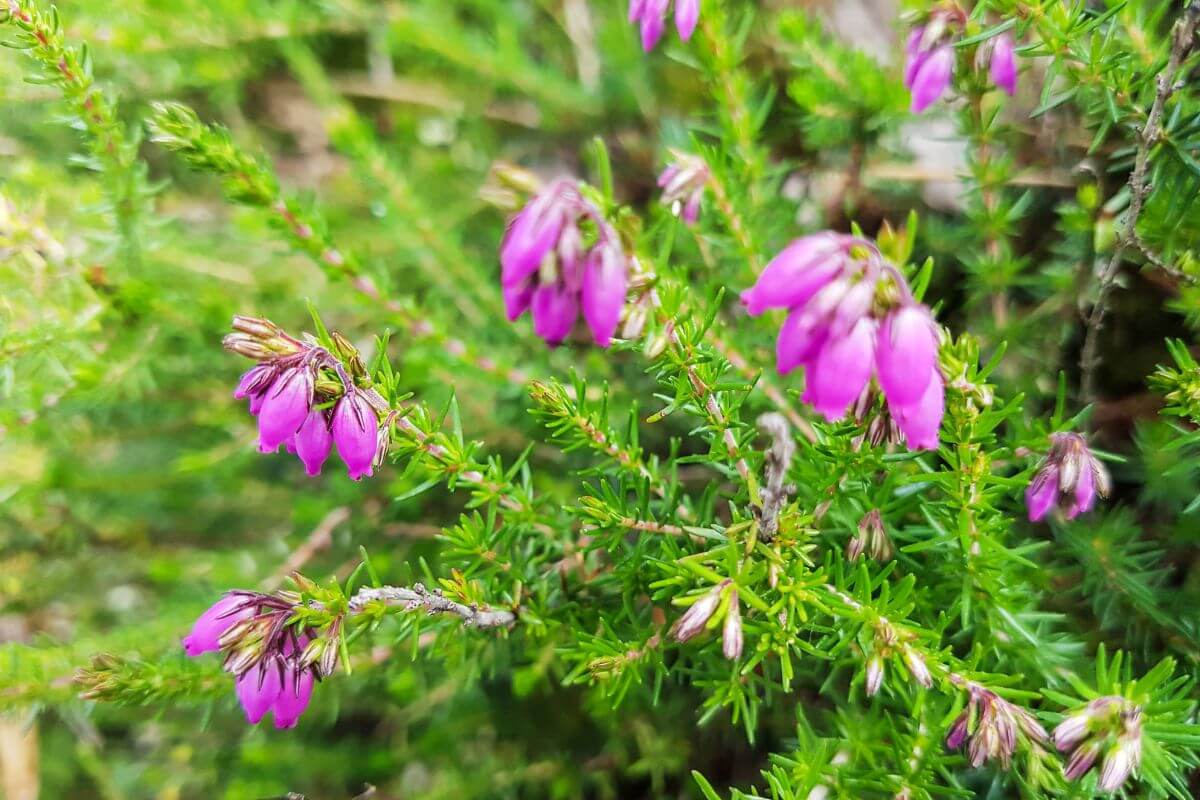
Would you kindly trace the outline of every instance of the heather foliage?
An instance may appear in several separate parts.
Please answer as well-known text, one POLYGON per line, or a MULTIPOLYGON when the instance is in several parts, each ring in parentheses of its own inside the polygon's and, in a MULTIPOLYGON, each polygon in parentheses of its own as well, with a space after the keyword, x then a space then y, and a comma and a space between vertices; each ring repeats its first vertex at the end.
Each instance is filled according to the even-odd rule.
POLYGON ((1191 0, 763 3, 734 0, 128 1, 0 0, 0 367, 0 790, 11 797, 636 798, 1192 798, 1200 787, 1196 676, 1200 655, 1200 366, 1193 354, 1200 317, 1200 4, 1191 0))

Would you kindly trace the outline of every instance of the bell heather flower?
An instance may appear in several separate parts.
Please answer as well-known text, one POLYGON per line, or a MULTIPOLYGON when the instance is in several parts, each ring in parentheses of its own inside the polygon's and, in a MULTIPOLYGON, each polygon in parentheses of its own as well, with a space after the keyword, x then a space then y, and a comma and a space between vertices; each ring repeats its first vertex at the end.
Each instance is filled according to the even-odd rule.
POLYGON ((283 371, 265 392, 258 413, 259 451, 265 453, 276 452, 278 448, 296 433, 307 416, 313 400, 313 370, 307 366, 296 366, 283 371))
POLYGON ((662 202, 670 207, 672 214, 683 219, 688 226, 697 223, 705 189, 711 174, 706 162, 701 157, 677 151, 671 151, 675 161, 663 171, 658 178, 657 183, 662 190, 662 202))
MULTIPOLYGON (((648 52, 656 46, 665 28, 665 20, 670 0, 630 0, 628 16, 629 21, 640 26, 641 40, 644 51, 648 52)), ((675 0, 674 22, 680 38, 685 41, 690 39, 698 22, 700 10, 700 0, 675 0)))
POLYGON ((720 605, 722 595, 732 581, 726 580, 714 587, 692 604, 679 620, 675 624, 672 632, 675 639, 682 643, 687 641, 699 634, 705 627, 720 605))
POLYGON ((905 86, 911 93, 911 113, 921 113, 942 97, 950 86, 953 76, 955 55, 952 44, 927 40, 932 26, 922 26, 913 31, 906 49, 905 86))
POLYGON ((980 49, 981 54, 987 55, 989 76, 993 84, 1011 96, 1015 94, 1017 78, 1017 67, 1014 48, 1014 41, 1008 33, 1003 33, 998 36, 994 37, 980 49))
MULTIPOLYGON (((907 40, 904 85, 911 93, 911 113, 921 113, 944 96, 952 82, 956 59, 955 44, 966 24, 966 17, 957 9, 944 10, 933 12, 927 23, 914 29, 907 40)), ((1002 33, 981 44, 975 51, 975 62, 978 70, 986 70, 993 85, 1011 95, 1016 94, 1017 70, 1014 41, 1009 33, 1002 33)))
POLYGON ((972 767, 979 767, 989 760, 998 760, 1004 768, 1008 768, 1021 736, 1032 744, 1042 744, 1048 739, 1046 732, 1029 712, 1009 702, 985 687, 973 682, 966 682, 969 697, 968 708, 964 710, 952 725, 946 739, 947 749, 956 750, 968 742, 968 756, 972 767))
POLYGON ((331 451, 333 440, 329 426, 329 421, 325 412, 313 407, 295 435, 293 442, 296 455, 305 466, 306 472, 309 476, 316 476, 320 474, 322 466, 331 451))
POLYGON ((374 409, 361 391, 354 387, 350 387, 334 408, 331 425, 331 435, 339 455, 348 468, 350 478, 356 481, 365 476, 371 476, 379 440, 379 421, 374 409))
POLYGON ((1091 509, 1097 496, 1107 497, 1110 487, 1110 480, 1106 469, 1087 447, 1086 441, 1079 433, 1052 433, 1050 451, 1040 464, 1026 491, 1026 503, 1030 521, 1037 522, 1045 518, 1052 509, 1058 507, 1069 520, 1091 509))
POLYGON ((790 312, 779 333, 776 350, 778 370, 782 375, 801 365, 807 370, 804 400, 831 422, 842 418, 851 406, 863 406, 873 376, 877 378, 891 415, 910 449, 935 449, 944 408, 944 385, 937 364, 938 336, 930 311, 915 300, 901 272, 885 261, 873 243, 854 236, 825 232, 796 239, 769 263, 753 286, 740 296, 752 317, 770 308, 786 308, 790 312))
POLYGON ((507 318, 512 322, 530 310, 536 334, 554 347, 569 337, 581 310, 597 344, 607 347, 616 331, 624 305, 629 281, 629 265, 616 230, 605 220, 600 210, 581 194, 577 185, 566 178, 549 183, 520 211, 509 226, 501 247, 502 290, 507 318))
POLYGON ((1053 739, 1058 751, 1071 753, 1063 772, 1068 780, 1079 780, 1103 756, 1098 786, 1102 792, 1116 792, 1140 764, 1141 758, 1142 708, 1120 696, 1103 696, 1068 715, 1054 730, 1053 739))
POLYGON ((305 663, 302 656, 312 637, 288 624, 299 598, 295 594, 283 592, 267 595, 246 591, 234 591, 228 593, 202 614, 183 643, 187 654, 194 657, 207 652, 225 651, 225 669, 236 676, 236 694, 249 722, 256 725, 268 712, 273 713, 275 727, 281 729, 293 727, 309 703, 319 668, 305 663))
POLYGON ((882 658, 877 654, 873 654, 868 661, 866 668, 865 687, 868 698, 876 695, 882 686, 884 677, 884 663, 882 658))
POLYGON ((378 394, 357 387, 347 368, 360 376, 366 372, 353 345, 336 331, 332 335, 339 357, 313 342, 293 339, 269 321, 236 316, 234 322, 237 332, 224 338, 226 348, 241 353, 246 338, 258 336, 255 347, 269 352, 269 357, 243 374, 233 396, 249 400, 251 413, 258 417, 260 452, 276 452, 281 443, 300 459, 308 475, 318 476, 335 443, 353 480, 372 473, 372 462, 383 458, 390 443, 391 428, 381 427, 368 394, 381 403, 378 394), (321 407, 334 400, 338 400, 332 415, 321 407))

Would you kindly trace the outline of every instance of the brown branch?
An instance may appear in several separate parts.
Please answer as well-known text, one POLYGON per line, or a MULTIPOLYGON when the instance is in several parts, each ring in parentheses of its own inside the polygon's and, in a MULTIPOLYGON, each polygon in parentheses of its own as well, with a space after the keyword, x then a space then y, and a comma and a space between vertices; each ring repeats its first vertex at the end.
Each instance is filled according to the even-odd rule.
POLYGON ((438 590, 430 590, 418 583, 411 588, 390 586, 361 588, 349 601, 348 609, 351 614, 361 614, 371 602, 380 602, 388 606, 403 606, 406 611, 425 609, 429 614, 446 613, 459 616, 467 627, 508 627, 515 623, 517 617, 512 611, 459 603, 446 597, 438 590))
POLYGON ((1094 401, 1096 389, 1096 370, 1101 360, 1098 350, 1099 336, 1108 311, 1108 303, 1124 255, 1130 247, 1138 248, 1136 226, 1151 188, 1147 182, 1150 153, 1162 134, 1161 123, 1166 103, 1176 90, 1183 87, 1175 79, 1183 61, 1193 46, 1197 25, 1200 20, 1200 0, 1192 0, 1173 29, 1173 42, 1167 66, 1156 78, 1157 92, 1145 124, 1140 132, 1134 167, 1129 179, 1131 197, 1123 228, 1114 246, 1113 253, 1098 277, 1099 290, 1096 301, 1086 321, 1086 333, 1080 363, 1082 372, 1081 391, 1085 403, 1094 401))

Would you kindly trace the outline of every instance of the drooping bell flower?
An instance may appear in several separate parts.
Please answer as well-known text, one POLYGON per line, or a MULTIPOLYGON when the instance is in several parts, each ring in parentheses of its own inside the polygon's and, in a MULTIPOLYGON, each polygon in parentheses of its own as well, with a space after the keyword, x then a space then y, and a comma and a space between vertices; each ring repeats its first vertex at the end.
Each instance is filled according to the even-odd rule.
POLYGON ((293 438, 295 453, 305 467, 306 473, 310 476, 319 476, 323 464, 330 454, 333 443, 333 439, 330 429, 330 424, 325 411, 313 407, 293 438))
MULTIPOLYGON (((967 24, 966 15, 958 8, 944 8, 934 12, 925 24, 914 29, 907 40, 904 85, 911 93, 911 113, 921 113, 944 96, 951 86, 956 63, 956 42, 960 39, 967 24)), ((1017 71, 1015 44, 1010 34, 1004 32, 983 42, 975 49, 975 69, 981 72, 985 71, 993 84, 1011 96, 1016 93, 1017 71)))
POLYGON ((1053 508, 1059 508, 1069 521, 1091 509, 1097 495, 1106 498, 1111 487, 1107 469, 1091 452, 1082 436, 1072 432, 1052 433, 1050 450, 1040 464, 1026 491, 1026 504, 1030 521, 1037 522, 1045 518, 1053 508))
POLYGON ((209 652, 220 651, 220 638, 231 628, 238 623, 254 615, 254 606, 247 595, 240 593, 230 593, 225 595, 202 614, 197 620, 188 636, 182 640, 186 654, 193 657, 209 652))
POLYGON ((929 310, 915 300, 901 272, 885 261, 873 243, 857 237, 827 232, 803 237, 792 242, 768 264, 753 287, 743 292, 740 299, 753 317, 773 307, 789 310, 776 342, 777 370, 783 375, 802 365, 806 371, 806 386, 803 399, 830 422, 841 419, 852 405, 861 405, 864 397, 872 397, 871 380, 875 377, 886 399, 890 416, 910 449, 936 449, 944 408, 944 383, 937 364, 938 336, 929 310))
MULTIPOLYGON (((639 25, 642 44, 644 51, 648 52, 656 46, 665 29, 667 13, 671 0, 630 0, 628 18, 630 22, 639 25)), ((681 39, 685 41, 689 40, 695 31, 700 16, 700 0, 675 0, 674 19, 676 29, 681 39)))
POLYGON ((331 426, 332 438, 339 455, 348 468, 350 478, 356 481, 371 475, 379 441, 379 421, 375 411, 362 392, 350 386, 334 408, 331 426))
POLYGON ((310 631, 297 629, 291 622, 299 595, 283 591, 271 595, 245 591, 235 591, 226 595, 201 615, 184 641, 185 650, 190 657, 217 651, 225 653, 224 668, 235 675, 236 694, 248 721, 256 725, 267 713, 273 713, 275 727, 281 729, 294 727, 310 700, 315 680, 322 674, 330 674, 337 664, 331 663, 326 672, 321 673, 322 666, 306 661, 304 654, 313 637, 310 631))
POLYGON ((953 723, 946 737, 946 747, 951 750, 957 750, 967 744, 967 756, 972 766, 978 768, 988 761, 997 761, 1006 769, 1011 762, 1019 741, 1024 740, 1030 745, 1039 746, 1049 741, 1045 730, 1030 712, 1006 700, 982 685, 969 681, 965 687, 969 694, 968 706, 953 723))
POLYGON ((1066 716, 1053 732, 1053 741, 1058 751, 1071 754, 1063 771, 1065 778, 1070 781, 1081 779, 1103 756, 1097 788, 1106 793, 1116 792, 1140 765, 1142 753, 1142 707, 1121 696, 1110 695, 1097 698, 1066 716))
POLYGON ((615 243, 606 243, 595 246, 589 255, 584 269, 581 301, 583 316, 593 335, 595 344, 607 348, 618 326, 625 303, 628 286, 628 269, 627 260, 615 243))
POLYGON ((277 375, 277 371, 273 364, 266 362, 256 365, 242 375, 233 395, 235 399, 249 399, 252 414, 256 414, 261 406, 261 397, 274 381, 277 375))
POLYGON ((265 453, 274 452, 292 436, 296 433, 308 415, 313 397, 313 377, 311 368, 303 365, 284 370, 264 393, 258 415, 259 449, 265 453))
POLYGON ((686 224, 694 225, 698 220, 704 193, 709 181, 711 174, 706 162, 697 156, 672 150, 674 161, 658 177, 657 183, 662 191, 661 201, 670 208, 673 215, 683 219, 686 224))
POLYGON ((563 178, 549 184, 514 218, 501 248, 502 286, 506 315, 511 322, 530 311, 535 333, 553 347, 563 342, 572 332, 581 310, 597 344, 607 348, 617 327, 624 305, 628 282, 628 259, 620 244, 620 238, 598 208, 580 192, 574 182, 563 178), (553 238, 539 232, 553 231, 553 238))
POLYGON ((910 111, 915 114, 922 112, 942 97, 950 86, 953 76, 955 56, 953 47, 949 45, 941 45, 930 51, 923 51, 911 58, 909 66, 906 70, 906 76, 911 75, 910 79, 906 80, 906 88, 910 89, 911 97, 910 111))
POLYGON ((1015 94, 1017 79, 1017 68, 1014 41, 1008 33, 1003 33, 988 41, 988 46, 982 47, 980 52, 986 54, 990 49, 990 56, 988 60, 988 68, 989 76, 993 84, 1011 96, 1015 94))

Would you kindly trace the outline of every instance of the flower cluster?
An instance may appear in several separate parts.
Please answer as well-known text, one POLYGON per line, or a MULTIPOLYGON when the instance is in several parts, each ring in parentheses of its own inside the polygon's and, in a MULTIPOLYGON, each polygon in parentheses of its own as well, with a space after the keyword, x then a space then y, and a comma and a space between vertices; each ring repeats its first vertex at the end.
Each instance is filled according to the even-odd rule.
POLYGON ((657 184, 662 190, 662 202, 670 208, 673 215, 681 217, 687 225, 694 225, 698 220, 704 193, 710 178, 710 171, 708 165, 702 158, 690 154, 673 151, 673 161, 658 177, 657 184))
POLYGON ((972 682, 966 682, 969 695, 968 706, 952 725, 946 739, 946 746, 951 750, 957 750, 969 741, 968 756, 972 767, 979 767, 989 760, 999 760, 1002 766, 1007 769, 1015 752, 1019 735, 1036 744, 1045 743, 1048 739, 1046 732, 1030 712, 1009 702, 987 688, 972 682))
POLYGON ((1054 507, 1062 510, 1067 519, 1073 519, 1093 506, 1096 496, 1107 497, 1111 485, 1107 470, 1089 449, 1083 436, 1075 433, 1052 433, 1050 451, 1040 464, 1026 491, 1026 504, 1030 521, 1042 521, 1054 507))
MULTIPOLYGON (((925 25, 919 26, 912 31, 907 42, 904 82, 911 95, 911 111, 919 114, 941 98, 950 87, 955 67, 955 33, 962 25, 961 10, 937 11, 925 25)), ((985 67, 993 84, 1011 96, 1016 91, 1017 71, 1013 39, 1008 33, 1002 33, 987 40, 976 51, 977 65, 982 71, 985 67)))
POLYGON ((1098 787, 1103 792, 1116 792, 1140 765, 1142 750, 1142 708, 1121 697, 1105 696, 1091 701, 1081 709, 1067 716, 1053 731, 1054 744, 1060 752, 1071 752, 1063 775, 1069 780, 1077 780, 1089 771, 1098 759, 1103 756, 1098 787))
POLYGON ((502 287, 507 316, 513 322, 530 309, 536 334, 552 346, 559 345, 571 332, 581 311, 597 345, 607 348, 618 325, 628 289, 629 265, 618 234, 594 203, 583 196, 574 180, 560 179, 549 183, 518 213, 509 226, 501 246, 502 287))
POLYGON ((336 662, 323 664, 312 662, 311 655, 319 649, 311 646, 315 640, 310 633, 290 624, 299 596, 286 592, 269 595, 248 591, 232 591, 226 594, 199 617, 183 643, 186 654, 194 657, 210 652, 224 652, 224 669, 236 676, 236 694, 249 722, 256 725, 268 712, 272 713, 275 728, 293 728, 309 703, 315 681, 332 671, 336 662))
POLYGON ((342 363, 327 350, 311 342, 294 339, 268 320, 237 316, 233 321, 235 332, 225 337, 224 344, 228 350, 259 360, 258 364, 242 375, 233 397, 248 400, 250 413, 258 418, 259 452, 274 453, 282 445, 300 459, 308 475, 317 476, 334 446, 354 481, 370 475, 387 450, 388 425, 382 427, 370 393, 358 387, 342 363))
POLYGON ((874 375, 887 401, 888 410, 910 449, 936 449, 944 407, 944 383, 938 365, 938 334, 929 309, 915 300, 905 278, 895 266, 887 262, 873 243, 859 237, 824 231, 795 240, 768 264, 753 287, 742 293, 741 300, 753 317, 772 307, 790 311, 777 339, 777 369, 783 375, 798 366, 806 367, 806 387, 803 398, 830 422, 842 418, 853 403, 867 393, 874 375))
MULTIPOLYGON (((665 29, 665 21, 670 0, 630 0, 628 14, 629 22, 639 24, 643 49, 648 52, 656 46, 665 29)), ((675 24, 680 38, 685 41, 690 39, 698 23, 700 12, 700 0, 674 0, 675 24)))

